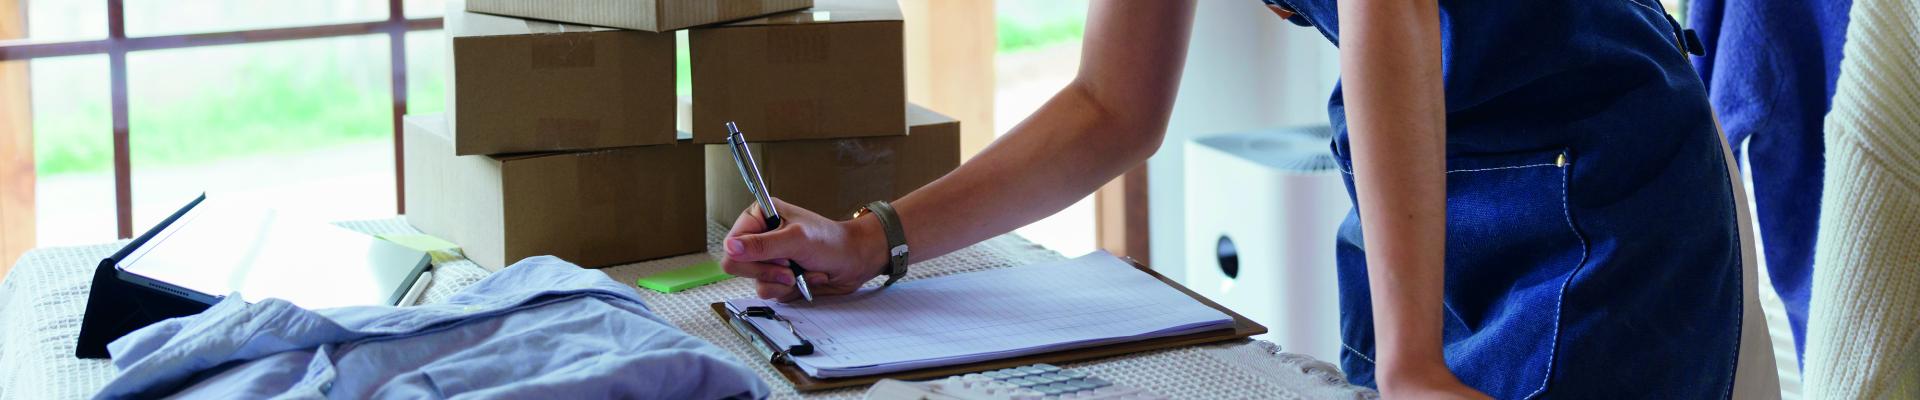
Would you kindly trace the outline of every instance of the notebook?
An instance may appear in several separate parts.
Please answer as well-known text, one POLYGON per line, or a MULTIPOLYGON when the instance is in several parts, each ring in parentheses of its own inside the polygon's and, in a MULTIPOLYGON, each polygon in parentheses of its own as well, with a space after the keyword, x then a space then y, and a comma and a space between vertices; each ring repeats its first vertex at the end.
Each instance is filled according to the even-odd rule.
POLYGON ((903 282, 886 289, 869 289, 847 296, 817 298, 813 303, 785 303, 749 298, 728 300, 725 307, 736 313, 754 306, 769 307, 793 326, 768 318, 745 319, 779 347, 795 346, 803 336, 816 348, 812 354, 791 356, 791 362, 811 377, 826 378, 860 376, 979 362, 1034 354, 1181 335, 1232 327, 1234 319, 1106 252, 1097 252, 1071 260, 903 282))

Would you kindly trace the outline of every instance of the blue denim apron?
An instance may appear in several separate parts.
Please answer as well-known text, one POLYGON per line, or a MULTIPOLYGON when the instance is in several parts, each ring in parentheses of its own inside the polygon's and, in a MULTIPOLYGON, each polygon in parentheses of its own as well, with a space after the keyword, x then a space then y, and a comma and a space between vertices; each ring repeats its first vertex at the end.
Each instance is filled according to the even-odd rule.
MULTIPOLYGON (((1440 0, 1447 129, 1447 202, 1443 350, 1448 366, 1463 382, 1495 397, 1724 398, 1730 394, 1741 318, 1739 246, 1731 184, 1704 87, 1689 65, 1674 25, 1655 0, 1440 0)), ((1354 384, 1374 386, 1374 333, 1360 216, 1356 209, 1339 229, 1337 244, 1343 343, 1341 364, 1354 384)), ((1298 13, 1292 22, 1313 26, 1338 46, 1335 0, 1265 0, 1298 13)), ((1350 153, 1341 89, 1336 87, 1328 108, 1336 135, 1332 146, 1353 196, 1350 153)))

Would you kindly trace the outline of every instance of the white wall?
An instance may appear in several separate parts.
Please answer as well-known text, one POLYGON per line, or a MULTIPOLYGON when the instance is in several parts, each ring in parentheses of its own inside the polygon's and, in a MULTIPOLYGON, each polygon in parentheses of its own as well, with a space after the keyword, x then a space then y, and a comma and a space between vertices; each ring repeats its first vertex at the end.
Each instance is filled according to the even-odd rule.
POLYGON ((1337 76, 1337 52, 1333 46, 1313 28, 1296 26, 1280 19, 1257 0, 1199 1, 1191 44, 1179 94, 1162 148, 1149 161, 1149 189, 1151 261, 1160 272, 1177 280, 1184 279, 1184 147, 1189 137, 1271 127, 1327 123, 1325 104, 1337 76))

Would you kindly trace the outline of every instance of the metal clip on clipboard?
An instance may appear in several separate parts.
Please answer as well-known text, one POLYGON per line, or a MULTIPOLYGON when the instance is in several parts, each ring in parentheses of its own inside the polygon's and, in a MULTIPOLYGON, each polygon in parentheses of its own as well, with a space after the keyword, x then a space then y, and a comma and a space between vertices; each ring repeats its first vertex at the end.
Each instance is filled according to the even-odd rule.
POLYGON ((791 356, 802 356, 814 354, 814 348, 810 340, 801 335, 791 321, 777 314, 772 308, 763 306, 752 306, 740 311, 731 312, 733 318, 727 321, 734 331, 738 335, 768 356, 770 362, 777 364, 783 363, 792 364, 791 356), (799 340, 799 344, 780 349, 778 344, 748 321, 748 318, 761 318, 776 321, 785 326, 793 337, 799 340))

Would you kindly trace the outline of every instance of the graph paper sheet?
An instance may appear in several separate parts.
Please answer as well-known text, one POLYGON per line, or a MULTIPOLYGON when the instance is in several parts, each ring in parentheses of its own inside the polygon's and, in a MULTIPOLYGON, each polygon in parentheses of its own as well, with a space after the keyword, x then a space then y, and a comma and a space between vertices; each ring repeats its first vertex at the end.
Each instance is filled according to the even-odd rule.
MULTIPOLYGON (((1232 319, 1103 251, 1070 260, 905 282, 883 290, 871 289, 847 296, 817 298, 814 303, 781 303, 758 299, 733 299, 726 303, 735 312, 751 306, 770 306, 816 347, 815 354, 795 357, 795 364, 814 378, 857 376, 959 364, 1213 330, 1232 325, 1232 319)), ((782 323, 767 319, 747 319, 781 347, 799 343, 782 323)))

